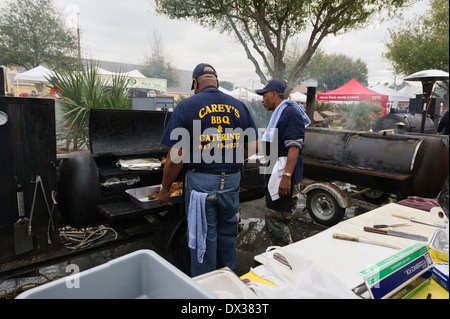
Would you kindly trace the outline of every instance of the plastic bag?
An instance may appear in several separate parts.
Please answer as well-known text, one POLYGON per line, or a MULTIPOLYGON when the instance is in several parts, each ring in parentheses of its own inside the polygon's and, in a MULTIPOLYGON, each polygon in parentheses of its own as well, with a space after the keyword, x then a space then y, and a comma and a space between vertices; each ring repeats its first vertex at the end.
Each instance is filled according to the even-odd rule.
POLYGON ((246 285, 246 289, 251 289, 259 298, 266 299, 357 299, 358 297, 337 277, 333 274, 327 271, 322 269, 312 261, 292 252, 287 251, 279 247, 272 246, 267 248, 266 255, 267 262, 266 266, 278 280, 278 286, 272 286, 259 283, 251 282, 246 285), (279 262, 268 256, 268 252, 272 250, 275 252, 280 252, 287 260, 292 270, 288 277, 282 273, 276 264, 279 262))

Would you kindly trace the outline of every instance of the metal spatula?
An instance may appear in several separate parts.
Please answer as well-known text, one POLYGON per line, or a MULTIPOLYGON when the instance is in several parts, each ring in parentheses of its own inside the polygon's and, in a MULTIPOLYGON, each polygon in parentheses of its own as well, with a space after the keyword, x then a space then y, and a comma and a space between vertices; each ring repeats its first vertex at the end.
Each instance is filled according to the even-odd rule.
POLYGON ((27 233, 29 223, 29 219, 25 217, 25 209, 24 204, 23 189, 21 184, 17 184, 17 198, 18 206, 19 218, 14 225, 14 237, 15 251, 16 255, 22 254, 27 252, 33 250, 33 244, 32 237, 28 235, 28 231, 27 233))

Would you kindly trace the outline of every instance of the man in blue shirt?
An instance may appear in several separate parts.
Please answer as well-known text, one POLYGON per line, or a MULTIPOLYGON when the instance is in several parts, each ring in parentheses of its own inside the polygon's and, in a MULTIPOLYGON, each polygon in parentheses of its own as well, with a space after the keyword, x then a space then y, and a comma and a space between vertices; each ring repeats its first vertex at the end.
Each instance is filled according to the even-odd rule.
POLYGON ((305 127, 310 124, 310 120, 302 108, 296 102, 283 99, 286 85, 282 80, 274 79, 269 81, 263 89, 255 91, 258 95, 263 95, 263 102, 265 109, 273 113, 261 141, 265 142, 266 152, 270 150, 278 150, 278 155, 268 154, 271 158, 277 158, 277 162, 274 166, 268 185, 268 189, 266 193, 266 202, 265 227, 273 244, 283 246, 293 242, 288 225, 295 212, 300 189, 300 183, 303 177, 303 163, 301 155, 305 136, 305 127))
POLYGON ((179 102, 172 115, 162 138, 161 143, 170 147, 164 168, 162 183, 158 198, 161 204, 170 205, 168 190, 179 174, 183 164, 186 172, 185 201, 189 233, 188 244, 191 249, 191 276, 196 276, 226 266, 235 270, 236 240, 238 228, 239 186, 244 159, 257 151, 257 130, 250 112, 242 102, 218 90, 219 84, 216 71, 211 65, 203 63, 194 68, 192 88, 196 95, 179 102))

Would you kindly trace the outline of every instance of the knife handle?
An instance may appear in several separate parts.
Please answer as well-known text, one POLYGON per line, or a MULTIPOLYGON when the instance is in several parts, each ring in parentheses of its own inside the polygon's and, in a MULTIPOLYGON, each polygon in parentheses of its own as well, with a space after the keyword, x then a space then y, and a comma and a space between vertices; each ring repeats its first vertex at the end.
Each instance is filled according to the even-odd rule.
POLYGON ((338 239, 344 240, 351 241, 359 242, 359 238, 357 237, 350 236, 336 233, 333 233, 333 238, 338 239))
POLYGON ((370 227, 364 226, 364 231, 375 233, 384 234, 388 234, 388 231, 383 229, 370 227))

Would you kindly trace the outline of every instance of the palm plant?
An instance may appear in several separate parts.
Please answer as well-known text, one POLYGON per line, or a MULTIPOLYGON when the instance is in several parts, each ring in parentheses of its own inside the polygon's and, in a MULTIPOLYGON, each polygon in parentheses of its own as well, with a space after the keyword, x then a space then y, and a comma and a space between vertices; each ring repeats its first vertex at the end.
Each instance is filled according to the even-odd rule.
POLYGON ((57 117, 58 122, 57 129, 62 131, 65 139, 73 141, 73 150, 79 150, 85 147, 89 147, 89 138, 88 134, 90 110, 96 108, 120 109, 125 108, 131 108, 130 92, 127 87, 128 79, 125 75, 121 73, 113 75, 111 80, 99 74, 97 64, 90 62, 86 66, 80 63, 78 69, 74 71, 70 70, 56 70, 51 78, 47 79, 51 84, 48 86, 55 90, 59 96, 57 100, 57 108, 61 110, 57 117))

